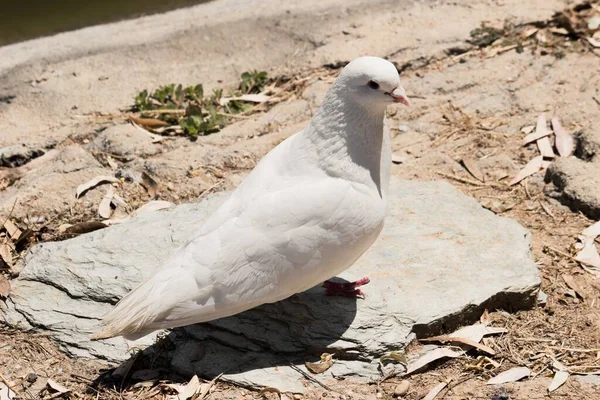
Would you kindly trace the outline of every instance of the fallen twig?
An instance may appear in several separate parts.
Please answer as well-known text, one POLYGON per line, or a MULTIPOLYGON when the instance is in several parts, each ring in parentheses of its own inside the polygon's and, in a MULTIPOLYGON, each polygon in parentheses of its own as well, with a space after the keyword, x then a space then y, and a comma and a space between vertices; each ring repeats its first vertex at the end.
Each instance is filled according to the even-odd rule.
POLYGON ((317 384, 323 388, 331 392, 331 388, 330 388, 321 382, 317 379, 311 376, 305 372, 303 371, 295 365, 291 363, 290 362, 290 367, 304 376, 304 377, 312 382, 317 384))
POLYGON ((493 183, 485 183, 479 182, 472 180, 441 172, 438 171, 437 174, 443 177, 455 180, 456 181, 467 184, 480 187, 505 188, 504 186, 493 183))

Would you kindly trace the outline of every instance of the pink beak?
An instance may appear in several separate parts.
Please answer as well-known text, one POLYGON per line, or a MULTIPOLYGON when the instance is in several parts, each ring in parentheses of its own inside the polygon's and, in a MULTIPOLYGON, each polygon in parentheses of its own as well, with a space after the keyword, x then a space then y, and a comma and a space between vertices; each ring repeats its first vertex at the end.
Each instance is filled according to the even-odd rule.
POLYGON ((408 98, 404 89, 400 86, 399 86, 390 93, 389 94, 394 100, 394 102, 400 103, 405 105, 406 106, 410 106, 410 102, 408 98))

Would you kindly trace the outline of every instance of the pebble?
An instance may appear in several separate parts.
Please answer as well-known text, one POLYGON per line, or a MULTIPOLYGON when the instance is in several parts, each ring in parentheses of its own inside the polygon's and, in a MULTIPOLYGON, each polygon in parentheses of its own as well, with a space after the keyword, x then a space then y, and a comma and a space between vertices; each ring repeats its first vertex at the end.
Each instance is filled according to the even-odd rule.
POLYGON ((395 387, 394 392, 394 396, 404 396, 408 391, 410 387, 410 383, 407 381, 402 381, 395 387))

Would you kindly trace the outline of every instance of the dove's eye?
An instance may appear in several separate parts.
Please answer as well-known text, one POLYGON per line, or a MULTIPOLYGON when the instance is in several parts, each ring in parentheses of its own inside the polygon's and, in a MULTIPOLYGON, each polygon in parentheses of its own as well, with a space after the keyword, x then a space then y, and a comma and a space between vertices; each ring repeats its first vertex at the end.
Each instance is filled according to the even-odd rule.
POLYGON ((367 84, 370 88, 374 90, 378 90, 380 86, 378 83, 372 80, 370 80, 367 84))

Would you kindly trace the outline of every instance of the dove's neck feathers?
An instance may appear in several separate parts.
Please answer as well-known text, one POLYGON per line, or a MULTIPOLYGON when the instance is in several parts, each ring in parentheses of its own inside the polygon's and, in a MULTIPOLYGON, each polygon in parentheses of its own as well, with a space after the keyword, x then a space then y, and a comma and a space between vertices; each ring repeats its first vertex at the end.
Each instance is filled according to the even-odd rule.
POLYGON ((327 94, 323 102, 311 120, 307 128, 302 132, 300 140, 301 146, 309 148, 309 153, 316 156, 315 160, 320 168, 328 175, 364 184, 377 190, 382 198, 387 194, 391 162, 391 152, 389 136, 384 130, 385 105, 376 104, 370 107, 358 104, 354 98, 340 87, 334 84, 327 94))

